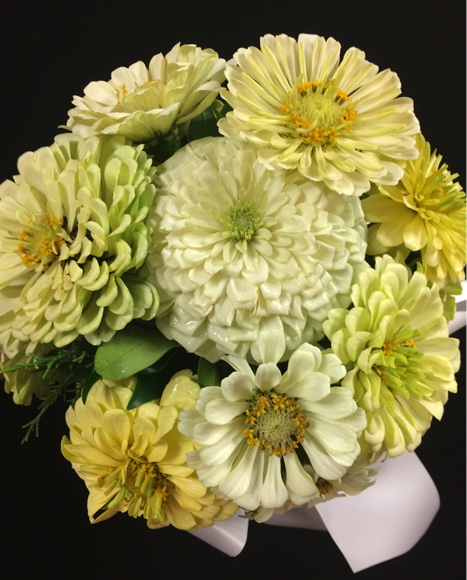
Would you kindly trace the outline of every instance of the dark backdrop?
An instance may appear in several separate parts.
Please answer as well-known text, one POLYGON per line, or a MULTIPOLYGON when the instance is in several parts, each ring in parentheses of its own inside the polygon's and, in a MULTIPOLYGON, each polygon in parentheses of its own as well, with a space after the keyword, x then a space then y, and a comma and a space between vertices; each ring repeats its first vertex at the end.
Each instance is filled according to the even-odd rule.
MULTIPOLYGON (((425 135, 465 185, 465 9, 463 1, 435 2, 338 1, 268 2, 144 2, 32 2, 3 0, 0 5, 1 84, 0 91, 1 139, 0 181, 16 173, 16 158, 25 151, 50 144, 66 118, 73 94, 81 95, 88 81, 108 79, 113 69, 141 60, 147 63, 154 53, 167 51, 178 41, 215 49, 227 60, 239 46, 258 45, 259 37, 267 33, 296 35, 301 32, 332 36, 341 42, 343 51, 353 45, 365 51, 369 60, 399 73, 404 94, 414 99, 416 112, 425 135)), ((236 558, 230 558, 190 535, 173 529, 149 531, 144 522, 121 515, 92 527, 86 518, 86 488, 59 453, 60 438, 66 432, 62 408, 53 409, 41 426, 40 439, 21 446, 22 425, 33 417, 33 409, 16 407, 9 396, 1 393, 1 519, 3 536, 0 569, 4 580, 55 578, 117 579, 145 575, 183 578, 190 573, 210 578, 277 578, 284 576, 345 580, 354 576, 329 534, 251 524, 246 549, 236 558)), ((442 423, 434 422, 417 453, 433 477, 441 496, 441 509, 424 538, 408 554, 357 574, 357 579, 465 578, 465 365, 459 373, 459 394, 450 397, 442 423)), ((465 354, 464 330, 455 333, 465 354)))

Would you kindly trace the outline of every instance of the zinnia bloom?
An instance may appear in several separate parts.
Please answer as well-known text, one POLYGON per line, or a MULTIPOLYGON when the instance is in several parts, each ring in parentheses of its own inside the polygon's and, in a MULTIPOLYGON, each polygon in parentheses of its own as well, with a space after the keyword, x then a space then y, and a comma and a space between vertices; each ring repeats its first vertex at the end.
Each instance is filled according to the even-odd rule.
POLYGON ((11 181, 5 181, 0 187, 0 295, 2 306, 0 313, 0 334, 12 357, 16 339, 43 343, 52 342, 59 347, 68 344, 81 334, 93 345, 109 339, 135 318, 153 319, 158 306, 158 297, 153 285, 134 275, 146 257, 151 233, 144 223, 156 192, 151 180, 155 170, 141 147, 132 147, 121 137, 80 139, 69 134, 58 136, 52 146, 24 154, 18 161, 19 174, 11 181))
POLYGON ((322 353, 318 348, 307 343, 302 345, 291 356, 284 375, 276 364, 281 357, 285 344, 282 334, 264 332, 260 344, 261 355, 264 360, 254 372, 244 359, 230 356, 225 358, 236 370, 224 379, 219 387, 206 387, 202 389, 194 411, 181 413, 179 431, 193 438, 202 448, 189 454, 187 458, 188 464, 195 468, 201 481, 221 497, 229 498, 246 510, 281 508, 287 502, 302 505, 319 496, 319 490, 316 483, 319 477, 330 480, 342 477, 358 456, 360 448, 356 440, 366 423, 363 411, 357 408, 350 391, 339 386, 330 386, 344 377, 345 370, 335 355, 322 353))
POLYGON ((417 271, 411 276, 406 266, 395 262, 389 255, 376 258, 375 270, 370 268, 361 273, 358 283, 353 286, 351 294, 353 305, 349 310, 337 309, 329 311, 329 319, 324 324, 324 329, 331 342, 333 351, 347 367, 348 373, 341 384, 352 392, 358 405, 366 411, 368 425, 363 436, 371 454, 380 454, 385 451, 392 457, 399 455, 406 449, 412 451, 420 444, 422 436, 429 427, 433 416, 441 420, 448 393, 458 390, 454 374, 459 368, 460 357, 457 339, 450 338, 441 300, 437 286, 429 287, 425 276, 417 271))
POLYGON ((332 38, 326 39, 313 35, 302 34, 296 40, 285 35, 261 37, 260 48, 239 49, 234 56, 235 63, 229 63, 226 69, 228 89, 220 93, 234 109, 219 124, 221 133, 229 137, 246 140, 260 148, 260 159, 269 167, 295 169, 311 180, 322 181, 331 189, 349 195, 359 195, 370 189, 370 182, 396 184, 403 173, 397 161, 417 158, 413 136, 419 132, 419 124, 413 113, 412 99, 397 96, 401 93, 398 76, 388 69, 378 73, 377 66, 366 61, 364 52, 351 47, 340 62, 340 44, 332 38))
POLYGON ((269 171, 258 161, 256 149, 247 144, 222 138, 207 138, 189 144, 158 168, 157 182, 160 187, 150 223, 155 232, 155 242, 146 263, 151 273, 149 279, 157 288, 161 296, 161 307, 157 317, 157 326, 166 336, 176 340, 189 351, 216 362, 225 353, 259 360, 257 340, 262 328, 266 325, 281 329, 287 340, 286 356, 304 342, 313 342, 323 336, 322 323, 330 307, 348 306, 350 286, 358 271, 364 267, 366 226, 359 199, 334 194, 322 185, 305 179, 297 172, 269 171))
MULTIPOLYGON (((43 372, 33 368, 27 368, 23 367, 15 371, 10 371, 3 374, 5 390, 6 393, 12 393, 14 403, 21 405, 30 405, 34 395, 41 400, 48 392, 48 383, 42 379, 43 372)), ((49 350, 47 346, 35 343, 17 342, 16 351, 11 358, 3 351, 1 355, 0 368, 0 373, 3 373, 4 369, 17 367, 18 365, 31 362, 31 353, 39 356, 45 354, 49 350)), ((49 379, 53 381, 53 373, 49 379)))
POLYGON ((194 529, 212 525, 214 521, 228 519, 238 510, 234 504, 218 498, 200 483, 193 469, 186 465, 186 453, 194 449, 193 441, 177 432, 177 424, 179 411, 193 409, 199 390, 198 385, 191 380, 188 372, 183 371, 173 377, 165 389, 160 402, 149 402, 130 410, 126 409, 133 392, 136 379, 132 378, 118 383, 104 380, 99 381, 91 388, 85 404, 81 399, 67 411, 66 418, 70 431, 70 438, 64 437, 62 441, 62 451, 89 489, 88 511, 91 522, 98 522, 109 518, 118 512, 126 512, 133 517, 144 516, 150 528, 159 528, 171 524, 180 529, 194 529))
POLYGON ((138 142, 148 141, 156 136, 165 135, 174 127, 182 134, 189 121, 209 107, 216 97, 224 78, 225 60, 219 59, 217 53, 209 49, 203 50, 194 45, 183 45, 177 44, 167 55, 157 54, 151 60, 148 68, 141 60, 127 68, 121 67, 112 72, 110 81, 91 82, 84 90, 84 97, 75 96, 73 102, 75 108, 70 110, 67 126, 75 133, 83 137, 98 134, 114 135, 119 134, 138 142))
POLYGON ((459 183, 454 180, 459 176, 449 173, 446 163, 441 165, 442 157, 431 151, 430 146, 420 134, 417 138, 417 147, 420 152, 419 159, 406 163, 403 177, 399 184, 392 186, 381 186, 362 203, 368 221, 376 223, 370 228, 369 253, 384 253, 387 249, 402 246, 408 251, 420 251, 422 264, 428 280, 436 282, 441 289, 448 284, 464 281, 465 275, 464 269, 466 261, 466 197, 459 183))

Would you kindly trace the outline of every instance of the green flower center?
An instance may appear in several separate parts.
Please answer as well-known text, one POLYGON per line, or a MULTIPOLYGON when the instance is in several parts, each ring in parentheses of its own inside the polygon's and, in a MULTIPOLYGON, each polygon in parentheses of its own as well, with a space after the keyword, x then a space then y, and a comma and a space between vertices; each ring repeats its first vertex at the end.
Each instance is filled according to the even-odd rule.
POLYGON ((294 452, 303 441, 308 423, 295 399, 271 391, 267 393, 259 393, 245 413, 245 422, 248 426, 243 432, 249 446, 258 446, 264 454, 270 456, 275 455, 279 457, 290 452, 294 452))
POLYGON ((240 240, 248 241, 253 238, 257 230, 261 228, 262 224, 262 213, 253 209, 248 202, 238 202, 228 210, 222 220, 225 230, 225 237, 239 241, 240 240))
POLYGON ((165 519, 165 514, 163 506, 170 494, 170 490, 173 486, 163 473, 159 471, 157 464, 148 462, 144 456, 138 457, 128 454, 127 459, 105 476, 98 479, 98 483, 101 487, 105 485, 110 490, 116 487, 120 489, 107 505, 109 509, 123 501, 126 505, 129 515, 133 517, 140 516, 141 510, 146 519, 151 516, 157 518, 163 523, 165 519))
POLYGON ((423 353, 419 352, 413 339, 415 334, 408 326, 401 333, 385 340, 382 350, 382 359, 381 364, 376 365, 375 370, 377 374, 381 377, 382 384, 393 397, 400 395, 407 399, 413 396, 417 398, 421 398, 425 395, 424 380, 425 374, 423 360, 423 353))
POLYGON ((324 85, 320 81, 305 82, 297 84, 284 100, 282 106, 277 109, 285 115, 294 138, 301 138, 305 143, 314 146, 333 146, 344 128, 348 133, 357 117, 357 110, 351 106, 351 98, 345 93, 335 86, 332 80, 324 85))
POLYGON ((18 243, 17 250, 22 262, 26 267, 31 269, 35 268, 41 263, 45 268, 59 256, 61 247, 68 237, 65 231, 62 227, 62 221, 52 217, 47 213, 44 217, 38 218, 31 222, 29 227, 23 229, 18 239, 18 243))

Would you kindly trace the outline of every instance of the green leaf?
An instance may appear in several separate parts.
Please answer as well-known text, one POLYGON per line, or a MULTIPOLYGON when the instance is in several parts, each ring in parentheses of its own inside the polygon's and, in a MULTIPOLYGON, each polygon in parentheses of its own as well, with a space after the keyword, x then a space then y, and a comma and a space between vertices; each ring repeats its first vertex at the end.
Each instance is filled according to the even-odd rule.
POLYGON ((167 353, 155 364, 138 374, 137 381, 133 394, 127 405, 127 411, 145 403, 161 397, 165 388, 175 373, 173 366, 169 364, 174 358, 175 350, 167 353))
POLYGON ((232 110, 216 100, 209 108, 205 110, 191 121, 189 126, 187 138, 191 141, 211 136, 212 137, 219 137, 220 135, 217 124, 218 119, 223 118, 228 110, 232 110))
POLYGON ((152 400, 160 398, 167 383, 163 381, 162 373, 158 374, 150 375, 144 375, 142 374, 138 375, 137 382, 132 396, 127 405, 127 410, 130 410, 152 400))
POLYGON ((101 378, 99 374, 94 370, 82 381, 82 388, 81 395, 83 402, 84 403, 85 403, 90 390, 91 390, 92 386, 101 378))
POLYGON ((127 378, 149 367, 162 358, 164 354, 174 348, 179 346, 177 342, 167 339, 158 330, 135 326, 128 326, 116 333, 109 342, 101 344, 97 349, 95 357, 95 371, 105 379, 116 381, 127 378))
POLYGON ((220 385, 220 378, 218 370, 216 365, 203 358, 200 357, 198 367, 198 382, 201 387, 212 386, 216 386, 220 385))

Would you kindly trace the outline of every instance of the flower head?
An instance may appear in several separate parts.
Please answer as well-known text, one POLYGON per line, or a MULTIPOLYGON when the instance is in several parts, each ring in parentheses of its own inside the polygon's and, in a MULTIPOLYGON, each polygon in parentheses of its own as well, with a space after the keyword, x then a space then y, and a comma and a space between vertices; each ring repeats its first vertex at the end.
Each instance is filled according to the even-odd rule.
POLYGON ((0 186, 0 296, 2 300, 0 315, 0 333, 3 345, 11 343, 11 335, 21 340, 44 343, 51 342, 60 347, 68 344, 81 335, 94 345, 106 340, 135 318, 153 318, 158 306, 158 296, 153 286, 134 275, 146 257, 151 232, 144 223, 156 192, 151 179, 155 170, 141 147, 131 147, 122 137, 81 139, 71 135, 59 135, 52 146, 24 154, 18 161, 19 175, 0 186))
POLYGON ((404 176, 398 184, 393 186, 380 186, 363 203, 365 214, 368 220, 376 224, 370 227, 369 252, 376 254, 401 246, 408 251, 420 251, 423 268, 428 280, 435 282, 442 288, 451 283, 461 282, 465 277, 464 269, 466 261, 466 197, 460 185, 454 180, 459 176, 450 174, 445 163, 441 165, 442 157, 432 152, 430 146, 421 134, 417 138, 417 144, 420 154, 418 160, 406 162, 404 176))
POLYGON ((187 372, 181 372, 174 376, 165 389, 160 402, 149 402, 128 411, 127 406, 133 393, 135 378, 117 383, 104 380, 99 381, 92 387, 85 404, 81 399, 67 411, 66 418, 70 431, 70 438, 64 437, 62 441, 62 452, 85 482, 89 492, 88 511, 91 522, 103 521, 118 512, 126 512, 133 517, 143 516, 151 529, 171 525, 181 529, 194 529, 212 525, 214 520, 229 519, 237 509, 232 503, 219 499, 201 484, 193 470, 186 463, 186 453, 194 449, 193 441, 177 432, 177 424, 179 411, 192 409, 199 390, 198 385, 192 381, 187 372))
POLYGON ((231 499, 241 507, 248 510, 281 508, 288 500, 300 506, 319 496, 317 481, 320 476, 328 480, 342 477, 358 456, 360 449, 356 439, 366 424, 364 414, 356 405, 349 390, 330 385, 344 377, 345 370, 334 354, 324 354, 316 347, 306 343, 301 346, 291 355, 286 373, 282 374, 276 363, 282 355, 284 341, 281 333, 264 333, 260 342, 261 355, 265 362, 260 364, 255 373, 244 360, 236 357, 225 357, 236 370, 224 379, 219 387, 206 387, 202 389, 194 411, 181 414, 179 430, 203 447, 189 454, 187 458, 188 464, 195 468, 201 481, 219 496, 231 499))
POLYGON ((209 138, 189 143, 158 169, 158 182, 160 188, 151 223, 157 235, 146 264, 152 274, 149 278, 161 294, 161 308, 157 317, 157 325, 165 335, 176 340, 189 351, 214 361, 227 353, 258 360, 258 337, 265 325, 282 329, 287 341, 286 356, 304 342, 311 342, 323 336, 322 323, 329 308, 348 305, 350 286, 358 271, 364 267, 366 225, 361 211, 360 200, 334 194, 323 186, 305 179, 297 172, 269 171, 258 161, 256 149, 244 143, 221 138, 209 138))
POLYGON ((351 294, 353 305, 349 310, 337 309, 329 311, 329 318, 324 324, 324 329, 331 342, 333 351, 347 367, 348 372, 341 384, 352 392, 358 405, 366 411, 368 424, 363 436, 370 453, 379 454, 386 451, 389 456, 398 456, 406 449, 412 451, 420 444, 422 436, 429 427, 433 416, 440 420, 449 392, 456 392, 457 388, 454 373, 458 370, 460 357, 457 340, 449 337, 446 320, 443 314, 443 306, 437 286, 428 287, 426 277, 417 271, 411 276, 406 266, 395 262, 389 255, 376 259, 375 269, 370 268, 361 273, 358 283, 353 286, 351 294))
POLYGON ((141 60, 127 68, 121 67, 112 72, 110 81, 91 82, 84 90, 84 97, 75 96, 73 103, 76 107, 69 111, 68 127, 82 137, 99 134, 113 135, 120 134, 138 142, 148 141, 155 136, 168 134, 175 125, 181 131, 189 121, 210 106, 219 92, 220 84, 224 79, 225 60, 218 58, 218 54, 209 49, 202 50, 194 45, 177 45, 167 55, 157 54, 151 59, 148 69, 141 60))
POLYGON ((48 346, 32 343, 21 342, 17 341, 15 351, 10 358, 4 350, 1 354, 0 373, 4 373, 5 393, 12 393, 14 403, 21 405, 30 405, 34 395, 41 400, 48 392, 48 382, 43 380, 43 372, 37 372, 38 368, 34 369, 22 366, 31 361, 31 353, 40 356, 48 351, 48 346), (12 369, 18 367, 16 371, 3 372, 7 369, 12 369))
POLYGON ((403 176, 398 160, 417 158, 413 137, 419 130, 418 122, 414 116, 412 99, 398 97, 401 85, 396 74, 387 69, 379 73, 376 66, 366 61, 364 53, 356 48, 349 49, 340 62, 340 44, 332 38, 326 39, 313 35, 302 34, 296 40, 285 35, 262 37, 260 50, 254 47, 238 50, 234 57, 235 63, 229 63, 226 69, 229 89, 220 93, 234 109, 219 124, 221 133, 229 137, 246 140, 260 148, 260 159, 269 167, 295 169, 311 180, 322 181, 333 190, 350 195, 359 195, 370 189, 370 182, 395 184, 403 176))

